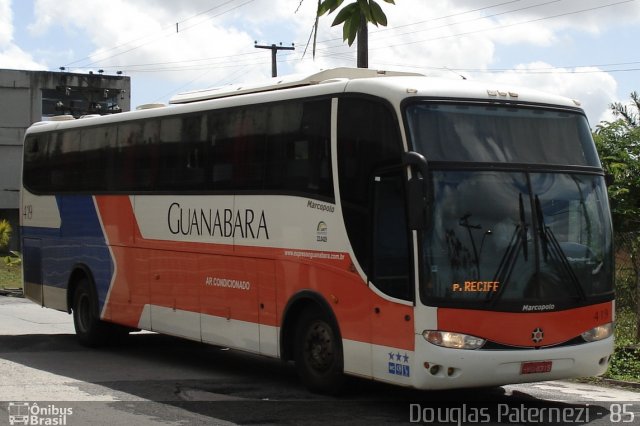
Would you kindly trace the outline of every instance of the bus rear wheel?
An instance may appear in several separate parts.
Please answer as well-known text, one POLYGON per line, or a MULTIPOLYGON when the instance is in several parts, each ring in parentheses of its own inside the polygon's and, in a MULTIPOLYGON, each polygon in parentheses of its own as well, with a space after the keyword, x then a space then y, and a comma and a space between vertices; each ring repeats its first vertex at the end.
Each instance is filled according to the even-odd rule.
POLYGON ((97 298, 91 290, 90 283, 87 278, 82 278, 77 284, 75 289, 72 308, 75 331, 81 344, 91 347, 101 346, 105 343, 108 336, 108 331, 105 323, 100 320, 98 310, 98 303, 97 298))
POLYGON ((296 332, 294 356, 297 372, 303 383, 312 391, 322 393, 337 394, 342 390, 344 383, 342 346, 337 328, 330 320, 318 310, 305 311, 300 319, 296 332))

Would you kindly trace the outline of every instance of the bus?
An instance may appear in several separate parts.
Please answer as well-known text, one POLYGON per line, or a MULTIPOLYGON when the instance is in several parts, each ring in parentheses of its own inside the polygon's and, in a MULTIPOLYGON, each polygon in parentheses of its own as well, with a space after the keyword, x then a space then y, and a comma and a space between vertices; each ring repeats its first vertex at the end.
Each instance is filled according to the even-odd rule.
POLYGON ((460 80, 445 80, 408 73, 336 68, 305 76, 282 77, 264 84, 239 85, 178 94, 167 105, 108 116, 34 124, 25 133, 21 216, 25 296, 38 304, 72 314, 79 341, 94 347, 133 330, 148 330, 293 362, 303 383, 316 392, 334 392, 348 375, 420 389, 439 389, 499 385, 603 374, 613 351, 614 302, 612 228, 605 178, 585 114, 577 101, 532 90, 460 80))

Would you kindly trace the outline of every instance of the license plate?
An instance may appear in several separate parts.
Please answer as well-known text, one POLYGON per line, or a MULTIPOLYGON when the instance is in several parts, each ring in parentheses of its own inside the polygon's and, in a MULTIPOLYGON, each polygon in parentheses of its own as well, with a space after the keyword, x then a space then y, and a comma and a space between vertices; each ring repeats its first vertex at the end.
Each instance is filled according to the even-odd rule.
POLYGON ((552 368, 552 361, 537 361, 535 362, 523 362, 521 365, 521 369, 520 374, 530 374, 543 373, 547 373, 551 372, 552 368))

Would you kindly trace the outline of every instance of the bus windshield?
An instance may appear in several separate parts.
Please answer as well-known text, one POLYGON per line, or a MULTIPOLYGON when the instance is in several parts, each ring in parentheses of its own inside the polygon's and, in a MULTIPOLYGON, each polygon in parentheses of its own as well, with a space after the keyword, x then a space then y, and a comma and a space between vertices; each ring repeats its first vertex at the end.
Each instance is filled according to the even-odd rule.
POLYGON ((550 164, 601 167, 591 136, 590 128, 584 115, 572 111, 492 105, 442 104, 427 102, 419 102, 409 106, 406 111, 407 118, 415 149, 425 155, 429 162, 437 161, 484 162, 550 164))
POLYGON ((562 112, 520 112, 513 108, 506 109, 494 108, 496 116, 491 115, 489 108, 475 106, 461 109, 461 113, 451 105, 440 111, 437 105, 420 104, 408 110, 413 145, 431 161, 431 219, 423 235, 421 295, 424 304, 510 311, 538 311, 564 309, 611 298, 613 282, 612 239, 606 187, 600 174, 579 168, 573 172, 571 165, 595 167, 599 165, 591 137, 584 134, 586 121, 581 115, 562 112), (520 170, 512 165, 502 168, 497 163, 536 163, 520 170), (566 165, 566 170, 555 172, 544 167, 550 163, 566 165), (473 146, 482 147, 475 156, 472 150, 473 146), (441 117, 432 118, 430 111, 441 117), (558 157, 550 157, 552 149, 558 157), (474 118, 472 109, 479 113, 474 118))

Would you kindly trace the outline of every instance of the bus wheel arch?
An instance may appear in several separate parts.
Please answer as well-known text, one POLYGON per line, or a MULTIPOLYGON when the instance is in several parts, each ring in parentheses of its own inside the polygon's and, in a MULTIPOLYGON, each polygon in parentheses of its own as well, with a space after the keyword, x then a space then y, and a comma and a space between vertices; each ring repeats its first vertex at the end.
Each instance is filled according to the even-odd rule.
POLYGON ((106 343, 109 334, 107 324, 103 322, 100 318, 98 299, 93 276, 87 268, 82 266, 77 266, 70 277, 67 296, 68 300, 68 308, 73 315, 74 325, 80 343, 89 347, 97 347, 106 343))
POLYGON ((75 300, 76 287, 85 280, 88 280, 88 284, 97 299, 97 294, 95 290, 95 282, 92 273, 86 265, 79 264, 74 266, 71 274, 68 280, 67 289, 67 311, 70 315, 72 313, 75 300))
POLYGON ((283 360, 294 360, 299 377, 309 389, 315 392, 336 394, 340 392, 344 381, 344 362, 341 333, 335 315, 328 302, 320 294, 306 290, 295 295, 289 302, 285 310, 283 325, 281 329, 281 355, 283 360))

